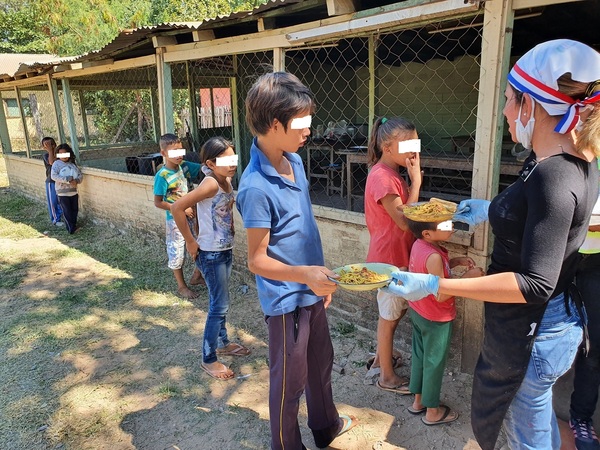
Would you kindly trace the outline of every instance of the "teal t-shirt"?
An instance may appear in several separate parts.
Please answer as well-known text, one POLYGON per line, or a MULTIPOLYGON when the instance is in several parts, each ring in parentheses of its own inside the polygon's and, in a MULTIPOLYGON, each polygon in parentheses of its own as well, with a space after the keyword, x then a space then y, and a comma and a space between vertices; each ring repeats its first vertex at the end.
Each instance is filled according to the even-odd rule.
MULTIPOLYGON (((183 161, 180 165, 177 170, 172 170, 164 166, 157 172, 154 178, 154 182, 153 191, 154 195, 162 196, 163 200, 169 203, 173 203, 178 199, 182 197, 192 189, 192 180, 197 178, 201 167, 198 163, 183 161)), ((173 219, 170 211, 166 211, 166 219, 169 220, 173 219)))

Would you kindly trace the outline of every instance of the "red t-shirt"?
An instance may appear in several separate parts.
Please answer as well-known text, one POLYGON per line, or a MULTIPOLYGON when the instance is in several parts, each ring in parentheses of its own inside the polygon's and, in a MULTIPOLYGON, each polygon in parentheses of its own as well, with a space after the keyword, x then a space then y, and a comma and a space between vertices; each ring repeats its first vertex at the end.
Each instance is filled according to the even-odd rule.
MULTIPOLYGON (((443 302, 438 302, 432 294, 420 300, 409 302, 409 306, 421 316, 429 320, 437 322, 447 322, 452 320, 456 317, 455 297, 452 297, 443 302)), ((444 277, 449 278, 451 275, 449 261, 448 252, 444 247, 438 248, 434 246, 422 239, 418 239, 413 245, 410 256, 410 260, 409 271, 416 273, 428 273, 426 263, 430 255, 437 253, 443 258, 444 277)))
POLYGON ((410 231, 405 232, 400 229, 387 212, 380 202, 384 197, 391 194, 399 196, 403 203, 407 202, 409 193, 408 185, 398 172, 381 163, 377 163, 370 171, 367 178, 365 190, 365 217, 368 230, 370 234, 370 243, 366 261, 391 264, 400 267, 408 267, 410 250, 415 239, 410 231))

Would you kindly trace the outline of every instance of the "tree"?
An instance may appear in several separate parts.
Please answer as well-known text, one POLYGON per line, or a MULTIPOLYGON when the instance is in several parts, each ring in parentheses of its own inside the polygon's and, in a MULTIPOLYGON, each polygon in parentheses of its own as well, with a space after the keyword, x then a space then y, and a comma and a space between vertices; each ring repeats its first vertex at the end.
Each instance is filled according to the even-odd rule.
POLYGON ((47 44, 47 37, 44 31, 45 24, 42 18, 39 7, 39 2, 28 0, 0 0, 0 53, 44 53, 48 51, 47 44))

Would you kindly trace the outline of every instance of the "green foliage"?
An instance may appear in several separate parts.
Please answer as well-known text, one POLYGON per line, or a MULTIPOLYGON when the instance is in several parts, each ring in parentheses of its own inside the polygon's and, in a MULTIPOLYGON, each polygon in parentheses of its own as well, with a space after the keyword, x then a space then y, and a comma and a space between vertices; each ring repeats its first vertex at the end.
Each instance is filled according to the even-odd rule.
POLYGON ((109 43, 123 30, 167 22, 196 21, 228 15, 235 11, 250 10, 268 0, 186 0, 43 0, 39 1, 27 0, 0 0, 0 52, 10 53, 23 52, 49 52, 64 56, 77 55, 100 49, 109 43))
POLYGON ((42 53, 47 52, 47 37, 44 31, 45 24, 40 13, 38 2, 29 0, 0 0, 0 53, 42 53))
POLYGON ((150 94, 149 90, 141 89, 137 90, 108 90, 84 92, 84 100, 86 108, 98 131, 97 135, 93 137, 93 143, 134 142, 141 142, 154 140, 150 94))

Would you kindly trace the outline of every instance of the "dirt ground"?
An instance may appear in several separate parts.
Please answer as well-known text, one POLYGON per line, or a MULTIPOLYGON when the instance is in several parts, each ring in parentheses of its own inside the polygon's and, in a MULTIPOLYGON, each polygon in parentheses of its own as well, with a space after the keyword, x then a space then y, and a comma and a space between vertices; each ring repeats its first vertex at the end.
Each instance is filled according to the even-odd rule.
MULTIPOLYGON (((268 360, 266 330, 253 283, 235 276, 230 288, 232 299, 228 321, 229 337, 253 349, 251 356, 222 358, 238 375, 231 381, 215 381, 200 370, 202 336, 208 298, 204 287, 199 298, 188 302, 151 286, 153 278, 172 276, 165 270, 154 269, 144 258, 154 241, 146 236, 124 236, 105 226, 96 226, 87 221, 87 230, 72 237, 54 230, 27 238, 12 238, 0 233, 0 259, 5 279, 0 290, 0 337, 4 335, 0 355, 6 370, 1 370, 0 405, 0 449, 180 449, 232 450, 269 448, 268 408, 268 360), (122 263, 107 262, 106 247, 124 251, 122 263), (7 283, 5 278, 17 269, 24 273, 17 283, 7 283), (127 266, 128 259, 139 260, 139 265, 127 266)), ((336 363, 344 372, 333 372, 333 389, 339 412, 356 416, 360 424, 334 441, 331 449, 358 450, 382 450, 479 449, 472 436, 469 417, 471 377, 448 367, 443 386, 442 401, 460 413, 459 420, 449 425, 427 426, 406 410, 413 396, 401 396, 365 384, 366 362, 374 347, 375 331, 362 329, 337 318, 333 307, 329 318, 336 363)), ((307 449, 316 449, 306 423, 307 409, 301 404, 299 423, 307 449)), ((399 348, 406 363, 410 360, 409 348, 399 348)), ((406 364, 397 371, 402 375, 409 375, 406 364)), ((12 226, 9 220, 1 226, 12 226)))

